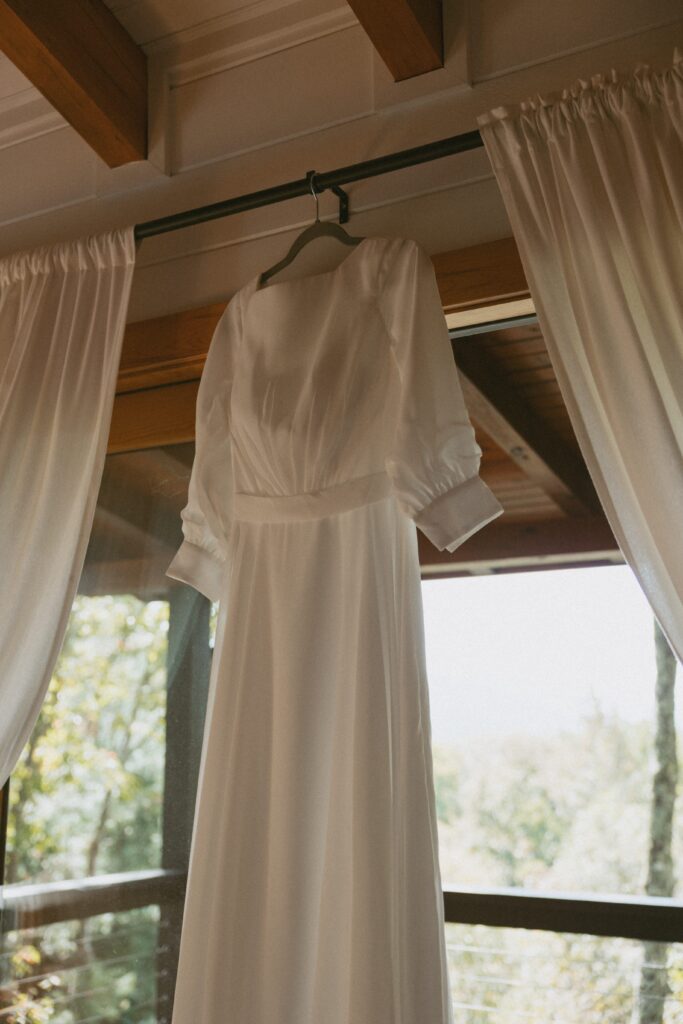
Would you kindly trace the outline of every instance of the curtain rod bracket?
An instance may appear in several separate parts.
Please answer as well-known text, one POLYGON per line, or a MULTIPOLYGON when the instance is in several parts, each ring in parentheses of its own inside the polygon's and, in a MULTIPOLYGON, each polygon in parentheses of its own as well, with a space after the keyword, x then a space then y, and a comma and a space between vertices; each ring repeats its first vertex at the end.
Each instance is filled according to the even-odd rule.
POLYGON ((342 224, 349 222, 349 201, 348 194, 339 185, 331 185, 331 190, 339 197, 339 223, 342 224))
MULTIPOLYGON (((345 190, 335 183, 328 186, 339 199, 339 223, 342 224, 349 222, 349 197, 345 190)), ((315 178, 316 179, 318 172, 311 170, 306 173, 306 180, 313 195, 317 195, 326 190, 326 187, 318 188, 315 178)))

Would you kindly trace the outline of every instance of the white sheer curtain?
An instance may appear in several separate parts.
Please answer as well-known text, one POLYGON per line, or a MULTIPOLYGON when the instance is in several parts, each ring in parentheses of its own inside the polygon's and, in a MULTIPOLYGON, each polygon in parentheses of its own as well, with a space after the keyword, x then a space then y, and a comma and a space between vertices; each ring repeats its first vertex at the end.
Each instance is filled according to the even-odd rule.
POLYGON ((481 131, 506 205, 548 349, 577 438, 613 531, 680 660, 683 656, 683 63, 677 53, 672 67, 658 73, 643 67, 625 79, 613 74, 580 83, 557 98, 531 100, 515 110, 497 109, 480 118, 481 131))
POLYGON ((83 562, 102 473, 135 255, 133 229, 129 229, 13 255, 0 261, 0 609, 0 784, 4 783, 15 764, 38 715, 63 638, 83 562))

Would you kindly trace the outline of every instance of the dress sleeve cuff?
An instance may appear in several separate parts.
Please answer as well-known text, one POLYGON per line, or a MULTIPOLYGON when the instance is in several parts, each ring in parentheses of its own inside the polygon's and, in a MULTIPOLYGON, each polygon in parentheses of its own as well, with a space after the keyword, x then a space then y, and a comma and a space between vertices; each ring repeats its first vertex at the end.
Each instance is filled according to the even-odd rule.
POLYGON ((213 602, 219 601, 222 593, 222 586, 225 573, 225 564, 203 548, 186 540, 181 545, 166 572, 167 576, 188 584, 193 587, 213 602))
POLYGON ((415 518, 416 524, 437 549, 452 552, 478 530, 503 513, 503 508, 487 485, 478 476, 474 476, 441 495, 419 512, 415 518))

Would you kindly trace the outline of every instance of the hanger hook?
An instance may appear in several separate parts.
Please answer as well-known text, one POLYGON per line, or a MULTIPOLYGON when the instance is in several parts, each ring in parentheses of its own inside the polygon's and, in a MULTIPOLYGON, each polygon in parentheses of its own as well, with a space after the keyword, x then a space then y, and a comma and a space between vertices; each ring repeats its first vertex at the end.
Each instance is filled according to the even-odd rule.
POLYGON ((315 188, 315 184, 314 180, 317 172, 311 170, 308 175, 309 179, 310 189, 312 194, 315 199, 316 207, 316 214, 315 221, 318 222, 319 220, 319 206, 318 193, 315 188))

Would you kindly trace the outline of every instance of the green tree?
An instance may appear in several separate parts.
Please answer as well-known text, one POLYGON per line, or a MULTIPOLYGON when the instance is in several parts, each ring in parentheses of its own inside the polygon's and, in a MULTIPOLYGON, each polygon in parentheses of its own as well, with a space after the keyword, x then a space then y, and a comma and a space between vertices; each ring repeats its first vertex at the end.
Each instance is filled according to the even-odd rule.
MULTIPOLYGON (((7 882, 47 881, 159 866, 160 834, 165 736, 167 603, 143 602, 132 596, 76 598, 61 654, 38 721, 11 781, 8 841, 7 882)), ((155 971, 153 953, 157 945, 157 908, 149 908, 5 936, 4 965, 12 968, 6 1000, 17 1009, 7 1016, 7 1024, 70 1024, 77 1019, 144 1023, 154 1021, 155 971)))
POLYGON ((159 860, 165 717, 165 653, 168 612, 166 602, 145 603, 132 596, 76 598, 63 648, 36 726, 11 780, 6 882, 37 881, 83 877, 99 872, 158 866, 159 860))

